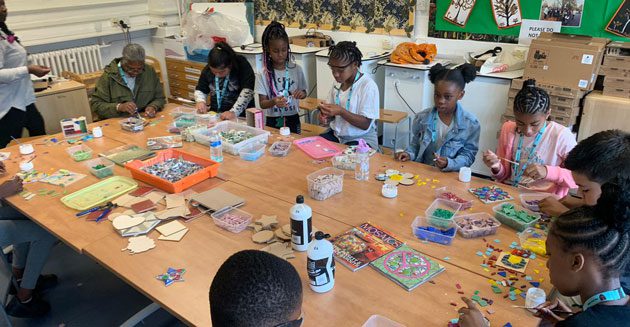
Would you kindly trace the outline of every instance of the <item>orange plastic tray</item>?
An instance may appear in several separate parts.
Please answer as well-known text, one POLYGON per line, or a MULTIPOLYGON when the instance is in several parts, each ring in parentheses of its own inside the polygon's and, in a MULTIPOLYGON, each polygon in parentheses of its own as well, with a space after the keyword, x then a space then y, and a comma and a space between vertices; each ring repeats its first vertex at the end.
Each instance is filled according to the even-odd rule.
POLYGON ((212 160, 175 149, 169 149, 158 152, 156 156, 150 159, 144 161, 134 160, 124 166, 130 171, 133 178, 137 180, 141 181, 170 193, 178 193, 209 178, 215 177, 218 173, 218 169, 220 164, 212 160), (145 172, 140 169, 172 158, 179 158, 180 156, 185 160, 193 162, 204 167, 203 169, 174 183, 168 181, 145 172))

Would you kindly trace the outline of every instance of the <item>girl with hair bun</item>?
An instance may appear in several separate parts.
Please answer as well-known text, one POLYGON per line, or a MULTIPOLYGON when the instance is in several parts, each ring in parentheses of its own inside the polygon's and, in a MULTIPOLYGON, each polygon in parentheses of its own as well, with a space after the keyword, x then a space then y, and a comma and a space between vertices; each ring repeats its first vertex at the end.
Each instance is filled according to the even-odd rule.
POLYGON ((462 167, 469 167, 473 164, 477 153, 480 133, 480 125, 476 117, 464 109, 459 102, 463 97, 465 85, 475 80, 476 72, 474 66, 467 64, 461 65, 453 69, 437 64, 430 69, 429 77, 434 86, 434 107, 423 111, 417 114, 414 120, 412 131, 413 137, 411 144, 405 151, 401 150, 395 154, 396 160, 404 161, 411 160, 434 166, 445 172, 458 170, 462 167))
POLYGON ((561 166, 569 153, 576 145, 576 140, 570 129, 559 124, 548 120, 550 112, 550 98, 546 91, 536 86, 535 81, 530 79, 524 82, 523 87, 515 97, 514 106, 515 122, 507 121, 502 125, 496 153, 486 149, 483 158, 485 164, 490 168, 494 178, 499 181, 516 186, 523 186, 534 191, 552 193, 560 197, 566 196, 569 190, 577 188, 572 176, 571 171, 561 166))

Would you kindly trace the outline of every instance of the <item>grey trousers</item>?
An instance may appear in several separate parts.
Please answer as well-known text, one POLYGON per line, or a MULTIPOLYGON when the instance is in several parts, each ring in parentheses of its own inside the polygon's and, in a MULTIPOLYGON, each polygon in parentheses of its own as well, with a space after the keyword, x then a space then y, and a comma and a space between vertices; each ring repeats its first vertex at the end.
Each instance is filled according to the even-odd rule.
POLYGON ((49 255, 50 251, 58 239, 11 207, 5 205, 0 208, 0 247, 5 247, 9 245, 13 245, 14 258, 13 261, 13 267, 17 269, 24 269, 24 273, 20 285, 21 288, 30 289, 34 289, 38 279, 49 255))

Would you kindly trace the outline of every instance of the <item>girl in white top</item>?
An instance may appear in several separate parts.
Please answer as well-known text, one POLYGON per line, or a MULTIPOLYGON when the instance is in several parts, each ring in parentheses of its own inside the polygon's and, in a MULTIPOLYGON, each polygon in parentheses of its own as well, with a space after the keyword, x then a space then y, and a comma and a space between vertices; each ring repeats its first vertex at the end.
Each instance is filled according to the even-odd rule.
POLYGON ((43 118, 35 106, 35 97, 32 83, 29 74, 33 74, 39 77, 46 75, 51 70, 47 67, 36 65, 27 65, 27 54, 25 49, 21 46, 18 38, 8 28, 6 24, 7 10, 4 0, 0 0, 0 148, 4 148, 11 141, 11 137, 21 138, 23 128, 27 128, 30 136, 44 135, 45 131, 43 118))
POLYGON ((334 46, 330 47, 328 64, 338 85, 333 86, 327 97, 327 103, 320 103, 319 107, 320 113, 320 124, 329 125, 330 129, 321 136, 331 141, 351 145, 358 145, 358 139, 364 139, 368 145, 374 149, 378 148, 376 125, 375 120, 379 118, 379 95, 376 83, 359 71, 362 55, 355 42, 343 41, 334 46))

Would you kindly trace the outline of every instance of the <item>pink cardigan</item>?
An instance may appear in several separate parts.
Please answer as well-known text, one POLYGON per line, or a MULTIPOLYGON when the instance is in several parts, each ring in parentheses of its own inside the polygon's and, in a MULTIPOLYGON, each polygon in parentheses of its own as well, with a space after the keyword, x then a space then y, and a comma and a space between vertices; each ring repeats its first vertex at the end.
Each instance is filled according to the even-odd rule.
MULTIPOLYGON (((553 183, 545 189, 535 189, 538 191, 552 193, 562 197, 567 196, 569 189, 578 188, 574 181, 570 170, 561 167, 561 166, 567 155, 573 148, 576 144, 575 138, 569 129, 554 122, 548 122, 548 127, 539 146, 539 150, 546 165, 547 175, 544 180, 553 183)), ((500 157, 514 161, 514 146, 516 135, 516 122, 508 121, 503 124, 500 134, 496 154, 500 157)), ((492 176, 497 180, 503 182, 512 177, 512 164, 502 160, 500 171, 492 176)))

